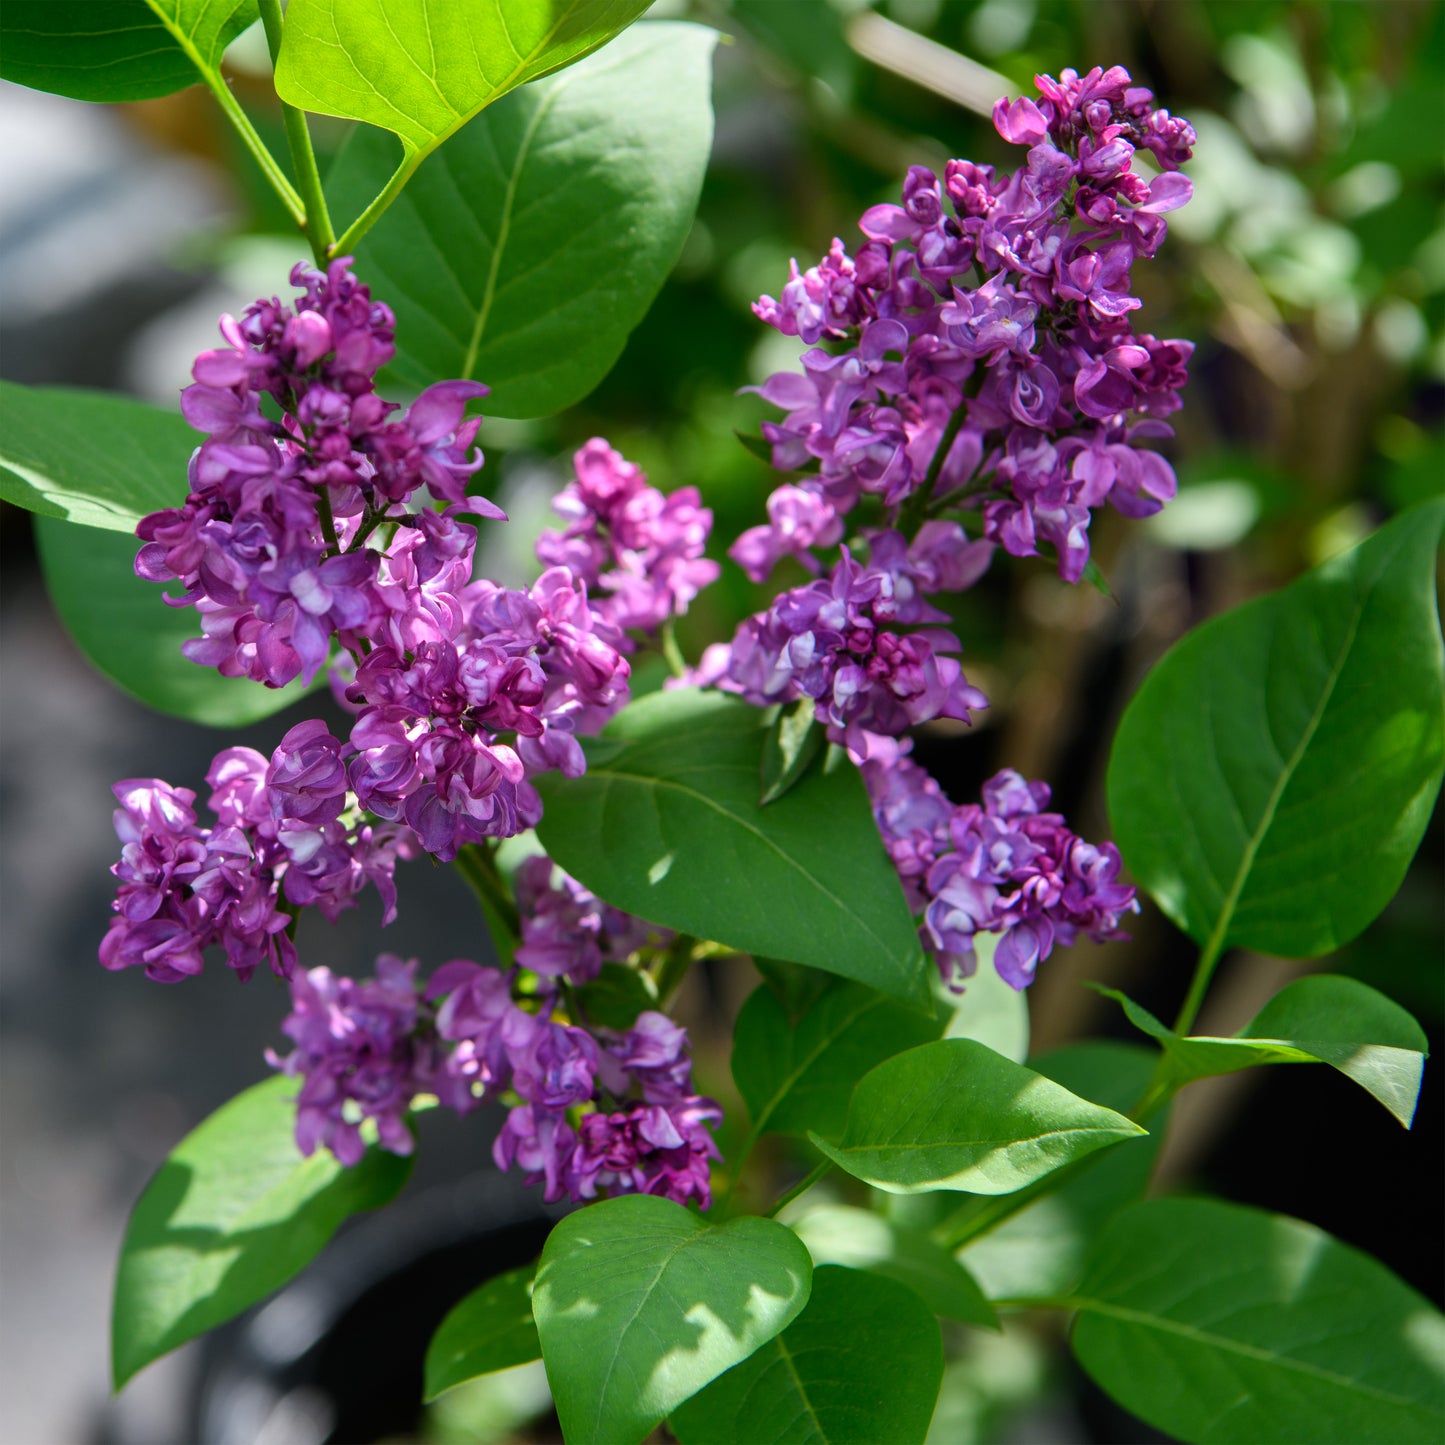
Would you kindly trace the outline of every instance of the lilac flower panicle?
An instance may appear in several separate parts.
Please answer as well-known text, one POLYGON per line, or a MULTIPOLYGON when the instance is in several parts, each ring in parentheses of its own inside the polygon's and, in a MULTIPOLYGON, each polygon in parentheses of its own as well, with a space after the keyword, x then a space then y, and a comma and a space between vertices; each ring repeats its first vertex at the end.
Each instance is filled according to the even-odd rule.
POLYGON ((180 405, 188 422, 208 435, 191 461, 189 494, 183 506, 151 514, 140 522, 136 573, 149 580, 182 582, 182 605, 194 605, 201 616, 203 636, 183 649, 193 661, 275 686, 315 676, 327 660, 333 638, 353 648, 383 624, 390 611, 380 550, 363 544, 375 527, 405 520, 401 507, 422 486, 436 499, 491 518, 504 516, 495 505, 464 490, 483 459, 472 447, 479 420, 463 418, 465 405, 488 391, 478 383, 451 380, 427 388, 404 414, 375 393, 375 372, 394 356, 394 318, 352 274, 344 257, 322 273, 298 265, 290 278, 303 294, 289 307, 275 298, 258 301, 239 318, 222 317, 223 347, 198 356, 180 405), (281 409, 282 421, 271 421, 259 403, 266 395, 281 409))
POLYGON ((670 618, 683 614, 694 597, 719 575, 718 564, 702 555, 712 526, 712 511, 701 506, 698 490, 689 486, 666 495, 649 485, 640 468, 627 461, 601 438, 593 438, 574 455, 575 479, 554 499, 554 508, 568 524, 563 531, 545 530, 536 543, 537 557, 546 565, 567 567, 596 596, 595 609, 620 630, 654 631, 670 618))
POLYGON ((291 980, 292 1011, 280 1026, 297 1047, 283 1059, 269 1052, 272 1066, 303 1081, 297 1101, 296 1145, 308 1157, 319 1145, 329 1148, 343 1165, 354 1166, 366 1151, 360 1124, 374 1120, 381 1146, 395 1154, 410 1155, 414 1141, 404 1118, 416 1094, 429 1090, 435 1066, 417 1029, 418 997, 414 981, 416 960, 405 962, 390 954, 377 959, 376 979, 361 982, 333 975, 325 967, 297 973, 291 980))
POLYGON ((998 935, 993 964, 1002 978, 1016 989, 1025 989, 1056 944, 1069 946, 1081 933, 1097 941, 1126 938, 1119 921, 1139 909, 1135 888, 1118 882, 1122 862, 1115 844, 1091 845, 1070 831, 1061 815, 1045 811, 1051 794, 1048 786, 1005 769, 983 786, 983 803, 952 807, 926 772, 901 754, 894 759, 866 764, 864 774, 880 830, 916 913, 923 914, 921 938, 949 985, 957 987, 977 970, 975 942, 980 932, 998 935))
POLYGON ((1189 125, 1154 106, 1151 93, 1115 68, 1037 78, 1039 99, 1000 100, 993 119, 1005 141, 1029 148, 1024 166, 1011 175, 961 160, 950 161, 942 181, 922 166, 909 170, 900 205, 875 205, 859 220, 866 242, 852 257, 838 239, 819 266, 801 272, 795 262, 780 298, 763 297, 753 308, 762 321, 808 345, 800 372, 778 373, 757 390, 787 415, 762 427, 778 469, 817 468, 777 496, 766 525, 743 534, 732 555, 758 581, 785 554, 810 563, 809 549, 835 543, 834 521, 872 493, 893 518, 926 483, 932 496, 979 513, 984 536, 1018 556, 1052 547, 1064 578, 1077 582, 1087 561, 1091 511, 1108 502, 1132 517, 1156 512, 1174 493, 1174 475, 1162 458, 1137 443, 1170 434, 1167 428, 1140 429, 1139 418, 1166 416, 1177 408, 1192 345, 1133 333, 1130 318, 1142 304, 1129 290, 1132 263, 1154 255, 1168 228, 1164 215, 1189 201, 1191 185, 1178 171, 1195 141, 1189 125), (1165 172, 1149 182, 1131 167, 1140 148, 1165 172), (1099 461, 1079 463, 1081 448, 1099 461))

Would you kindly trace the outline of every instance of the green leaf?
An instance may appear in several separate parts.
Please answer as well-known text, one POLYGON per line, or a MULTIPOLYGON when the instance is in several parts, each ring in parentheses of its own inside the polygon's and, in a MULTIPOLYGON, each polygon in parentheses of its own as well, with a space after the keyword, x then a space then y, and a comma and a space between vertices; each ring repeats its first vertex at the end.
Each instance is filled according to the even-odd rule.
POLYGON ((411 1161, 371 1147, 357 1166, 347 1170, 325 1149, 303 1159, 294 1142, 296 1082, 280 1075, 248 1089, 210 1116, 180 1143, 148 1185, 131 1214, 120 1257, 112 1317, 113 1374, 117 1390, 149 1362, 245 1310, 293 1277, 317 1254, 347 1216, 385 1204, 398 1192, 410 1172, 411 1161))
POLYGON ((1269 1063, 1328 1063, 1357 1082, 1382 1103, 1406 1128, 1410 1127, 1418 1099, 1428 1047, 1424 1031, 1407 1011, 1363 982, 1339 975, 1312 975, 1289 984, 1235 1038, 1181 1037, 1120 992, 1094 984, 1100 993, 1121 1003, 1131 1022, 1162 1044, 1176 1080, 1187 1081, 1269 1063))
POLYGON ((828 1265, 815 1271, 812 1295, 804 1312, 784 1331, 674 1412, 668 1424, 682 1445, 878 1445, 922 1445, 937 1399, 943 1369, 942 1340, 936 1320, 910 1290, 877 1275, 828 1265))
POLYGON ((199 82, 198 64, 217 71, 226 45, 258 17, 256 0, 119 0, 8 0, 0 10, 0 76, 20 84, 87 102, 127 102, 167 95, 199 82))
POLYGON ((617 1030, 626 1030, 632 1027, 641 1012, 657 1008, 658 998, 656 986, 651 977, 640 969, 623 964, 609 962, 603 964, 598 976, 578 990, 578 997, 584 1013, 590 1023, 617 1030))
POLYGON ((1122 1211, 1099 1239, 1083 1284, 1071 1344, 1081 1364, 1098 1384, 1135 1415, 1190 1445, 1249 1445, 1278 1440, 1323 1445, 1346 1441, 1433 1445, 1445 1435, 1445 1319, 1380 1263, 1299 1220, 1206 1200, 1154 1200, 1122 1211))
POLYGON ((940 1246, 921 1233, 912 1231, 869 1210, 843 1206, 830 1206, 815 1210, 792 1225, 809 1250, 815 1266, 841 1265, 886 1276, 912 1289, 933 1313, 981 1327, 998 1329, 997 1315, 968 1271, 940 1246))
POLYGON ((670 1200, 634 1194, 603 1201, 562 1219, 547 1240, 537 1275, 533 1309, 559 1419, 569 1445, 636 1445, 662 1418, 712 1380, 746 1358, 790 1323, 807 1302, 812 1270, 807 1251, 791 1230, 774 1221, 746 1216, 715 1227, 670 1200))
POLYGON ((52 388, 31 388, 0 381, 0 498, 35 513, 129 534, 132 557, 139 544, 134 539, 135 525, 150 512, 180 505, 187 492, 187 462, 202 438, 178 414, 105 392, 52 388))
POLYGON ((426 154, 465 125, 473 115, 519 85, 576 61, 606 43, 647 9, 651 0, 470 0, 464 5, 430 5, 412 0, 289 0, 275 78, 278 96, 299 109, 361 121, 395 132, 409 148, 426 154))
MULTIPOLYGON (((1059 1296, 1071 1290, 1082 1276, 1089 1244, 1105 1222, 1121 1208, 1144 1196, 1163 1137, 1166 1115, 1159 1114, 1152 1133, 1124 1141, 1088 1169, 1025 1207, 965 1247, 959 1256, 990 1298, 1059 1296)), ((1136 1044, 1091 1039, 1056 1051, 1030 1062, 1033 1069, 1077 1095, 1124 1113, 1139 1102, 1152 1078, 1158 1052, 1136 1044)))
POLYGON ((167 607, 161 586, 136 577, 132 565, 139 545, 133 536, 69 524, 50 518, 36 518, 35 535, 50 597, 67 631, 90 662, 132 696, 160 712, 219 727, 235 727, 270 716, 304 696, 310 690, 297 683, 276 690, 246 679, 224 678, 216 670, 193 663, 181 654, 181 643, 201 634, 195 609, 167 607))
MULTIPOLYGON (((398 355, 387 374, 411 390, 452 377, 480 380, 493 388, 484 409, 496 417, 536 417, 560 410, 585 396, 609 371, 671 270, 691 228, 711 144, 710 59, 717 33, 693 24, 648 22, 566 74, 524 88, 473 121, 424 165, 358 248, 358 268, 396 311, 398 355)), ((394 142, 379 132, 359 128, 345 146, 327 183, 334 213, 360 209, 384 183, 395 166, 394 142)))
POLYGON ((1180 927, 1216 952, 1232 944, 1292 958, 1321 955, 1357 936, 1393 896, 1426 827, 1445 759, 1442 652, 1435 597, 1436 554, 1445 518, 1445 502, 1407 511, 1364 542, 1279 592, 1246 604, 1189 633, 1153 670, 1127 710, 1115 740, 1107 779, 1114 836, 1132 872, 1180 927))
POLYGON ((832 977, 823 971, 790 961, 769 958, 763 955, 754 955, 753 961, 764 982, 774 993, 792 1021, 796 1021, 830 985, 832 977))
POLYGON ((776 709, 776 716, 765 732, 761 768, 759 806, 766 806, 786 794, 801 778, 824 750, 825 731, 815 720, 813 699, 803 698, 788 707, 776 709))
POLYGON ((943 1024, 861 985, 832 979, 795 1022, 770 987, 761 985, 745 1002, 735 1025, 732 1064, 733 1078, 749 1109, 754 1136, 772 1132, 804 1136, 811 1127, 832 1135, 842 1133, 853 1088, 872 1067, 905 1050, 939 1038, 943 1024))
POLYGON ((754 954, 797 961, 856 980, 922 1007, 931 1006, 928 974, 907 902, 882 844, 859 773, 837 749, 784 798, 762 810, 756 803, 764 714, 731 697, 679 688, 639 699, 614 718, 598 743, 588 743, 589 771, 578 780, 549 775, 537 779, 546 809, 537 832, 556 863, 609 903, 651 921, 754 954))
POLYGON ((535 1267, 531 1265, 494 1277, 466 1296, 448 1313, 432 1337, 426 1353, 424 1399, 429 1402, 446 1391, 475 1377, 540 1359, 542 1354, 531 1303, 535 1267))
POLYGON ((735 429, 734 434, 737 439, 747 451, 756 457, 771 465, 773 452, 772 445, 760 436, 744 433, 735 429))
POLYGON ((1027 1059, 1030 1034, 1027 992, 1015 989, 1000 977, 991 963, 1000 935, 984 933, 976 936, 977 972, 967 980, 963 994, 957 995, 945 990, 940 993, 940 1002, 953 1009, 944 1032, 947 1037, 972 1038, 1015 1062, 1022 1063, 1027 1059))
POLYGON ((878 1065, 856 1086, 841 1141, 834 1146, 810 1131, 811 1141, 845 1171, 888 1192, 905 1194, 947 1189, 980 1194, 1008 1194, 1093 1151, 1146 1132, 1122 1115, 1079 1098, 1048 1079, 969 1039, 946 1039, 910 1050, 878 1065))

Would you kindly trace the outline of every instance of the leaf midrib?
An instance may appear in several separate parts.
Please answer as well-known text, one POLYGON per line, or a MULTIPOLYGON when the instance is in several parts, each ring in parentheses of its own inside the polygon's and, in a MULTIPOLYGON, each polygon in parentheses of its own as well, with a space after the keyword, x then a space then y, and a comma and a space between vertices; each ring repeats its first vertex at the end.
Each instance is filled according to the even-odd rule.
POLYGON ((1279 1353, 1157 1314, 1085 1296, 1080 1299, 1081 1313, 1097 1313, 1187 1339, 1192 1342, 1288 1370, 1366 1395, 1385 1403, 1412 1409, 1426 1408, 1419 1400, 1401 1396, 1285 1354, 1279 1353))
MULTIPOLYGON (((1253 833, 1248 838, 1232 883, 1221 905, 1220 913, 1203 949, 1203 956, 1217 959, 1227 940, 1229 928, 1258 854, 1271 828, 1283 797, 1320 725, 1352 649, 1365 608, 1365 601, 1357 597, 1355 609, 1344 641, 1331 665, 1329 676, 1318 703, 1295 748, 1283 767, 1253 833)), ((1278 628, 1277 617, 1272 624, 1278 628)))
POLYGON ((880 1000, 863 997, 831 1033, 825 1034, 811 1051, 803 1056, 795 1068, 785 1076, 778 1089, 772 1094, 754 1122, 753 1129, 759 1137, 766 1131, 766 1124, 800 1079, 841 1035, 866 1013, 879 1006, 880 1000))
POLYGON ((859 916, 846 902, 831 891, 822 881, 748 820, 704 794, 673 780, 627 773, 610 766, 597 769, 599 779, 629 782, 647 789, 671 789, 728 819, 762 843, 852 920, 880 948, 898 976, 906 980, 906 974, 897 967, 898 959, 886 941, 878 936, 867 920, 859 916))

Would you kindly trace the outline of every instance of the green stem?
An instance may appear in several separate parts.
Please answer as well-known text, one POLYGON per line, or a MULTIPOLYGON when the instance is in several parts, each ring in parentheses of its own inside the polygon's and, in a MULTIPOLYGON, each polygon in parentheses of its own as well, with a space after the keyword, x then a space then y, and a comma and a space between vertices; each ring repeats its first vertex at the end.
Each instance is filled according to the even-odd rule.
MULTIPOLYGON (((305 213, 302 226, 318 264, 324 264, 335 240, 305 114, 281 99, 280 106, 293 166, 305 213)), ((273 65, 277 62, 281 46, 283 22, 280 0, 259 0, 260 12, 273 65)))
POLYGON ((1173 1025, 1174 1031, 1179 1034, 1187 1034, 1196 1019, 1212 976, 1223 952, 1225 926, 1228 916, 1226 912, 1208 941, 1198 960, 1187 996, 1173 1025))
POLYGON ((766 1212, 764 1217, 773 1218, 790 1203, 813 1187, 833 1166, 833 1161, 825 1158, 817 1165, 801 1180, 782 1195, 766 1212))
POLYGON ((426 153, 406 145, 401 163, 388 180, 384 188, 362 213, 330 247, 327 254, 334 256, 349 253, 394 201, 424 159, 426 153))
POLYGON ((655 977, 658 998, 657 1007, 664 1010, 686 975, 691 964, 691 954, 696 941, 693 936, 679 933, 663 955, 655 977))
POLYGON ((923 484, 909 497, 899 515, 898 528, 910 540, 926 517, 930 498, 950 451, 967 416, 967 398, 966 396, 952 414, 930 462, 923 484))
POLYGON ((326 541, 333 555, 340 555, 341 549, 332 510, 327 486, 323 485, 318 492, 318 508, 326 541))
POLYGON ((676 639, 674 620, 670 617, 662 623, 659 632, 659 644, 662 655, 675 679, 686 676, 687 666, 676 639))
POLYGON ((262 172, 298 226, 305 230, 306 212, 301 198, 254 128, 222 76, 206 67, 200 67, 203 78, 223 111, 258 164, 262 172))
POLYGON ((744 1139, 731 1164, 728 1182, 719 1204, 721 1214, 725 1217, 730 1216, 733 1199, 747 1162, 761 1135, 755 1124, 744 1139))
POLYGON ((520 937, 520 918, 514 902, 496 869, 491 854, 481 846, 470 844, 459 849, 455 862, 458 870, 482 903, 493 912, 515 940, 520 937))

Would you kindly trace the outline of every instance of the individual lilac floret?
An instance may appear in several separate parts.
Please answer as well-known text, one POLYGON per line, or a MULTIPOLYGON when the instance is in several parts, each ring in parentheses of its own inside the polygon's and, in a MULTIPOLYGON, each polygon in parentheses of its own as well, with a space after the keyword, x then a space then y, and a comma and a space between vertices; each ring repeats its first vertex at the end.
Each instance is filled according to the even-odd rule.
POLYGON ((318 1146, 328 1147, 341 1163, 351 1167, 360 1161, 366 1148, 360 1125, 374 1119, 381 1147, 400 1155, 409 1155, 415 1146, 404 1118, 416 1094, 430 1090, 436 1055, 417 1031, 418 999, 414 978, 417 963, 384 954, 377 959, 376 978, 359 982, 318 968, 296 974, 291 981, 292 1011, 280 1026, 297 1046, 284 1060, 268 1051, 269 1062, 284 1073, 303 1080, 297 1103, 296 1141, 302 1155, 310 1156, 318 1146))
POLYGON ((618 628, 654 631, 670 618, 684 614, 693 597, 718 576, 718 564, 702 556, 712 525, 712 511, 701 506, 697 488, 685 487, 666 495, 647 484, 646 476, 600 438, 592 438, 574 456, 575 478, 552 503, 568 524, 564 531, 544 530, 535 547, 543 564, 566 566, 598 598, 593 605, 618 628))
MULTIPOLYGON (((1000 100, 993 119, 1003 139, 1029 148, 1025 164, 1011 176, 961 159, 949 162, 942 180, 923 167, 910 168, 899 205, 874 205, 859 219, 865 242, 852 257, 838 240, 818 267, 802 273, 795 262, 781 298, 763 297, 753 308, 763 321, 810 345, 798 371, 778 373, 757 390, 786 416, 762 425, 778 470, 816 470, 799 485, 841 517, 867 493, 880 499, 886 520, 919 516, 923 501, 980 512, 984 537, 1021 556, 1052 549, 1065 579, 1077 582, 1088 560, 1089 517, 1106 502, 1135 518, 1155 511, 1175 493, 1174 475, 1165 460, 1139 443, 1172 434, 1160 419, 1177 408, 1192 346, 1133 332, 1131 318, 1143 303, 1131 293, 1131 265, 1155 254, 1167 231, 1166 214, 1189 201, 1192 186, 1178 171, 1195 141, 1189 125, 1154 107, 1151 94, 1116 68, 1037 79, 1040 99, 1000 100), (1141 147, 1166 171, 1149 181, 1131 168, 1141 147)), ((748 532, 732 554, 755 580, 789 551, 807 562, 809 520, 788 517, 798 500, 780 490, 767 527, 748 532)))
POLYGON ((949 985, 957 987, 977 969, 975 942, 980 932, 999 935, 993 961, 998 974, 1015 989, 1026 988, 1055 945, 1071 945, 1081 933, 1097 941, 1127 937, 1119 927, 1122 916, 1139 910, 1135 889, 1118 881, 1122 861, 1114 844, 1091 845, 1070 831, 1061 815, 1044 811, 1051 795, 1046 783, 1027 781, 1011 769, 999 773, 984 786, 982 804, 949 808, 931 777, 902 756, 888 762, 874 762, 864 769, 878 824, 916 910, 923 912, 922 939, 949 985))
POLYGON ((185 593, 177 604, 197 607, 204 635, 182 649, 194 661, 274 686, 314 677, 327 660, 333 637, 358 654, 396 608, 379 549, 364 545, 379 524, 403 521, 402 505, 423 485, 438 500, 490 518, 505 515, 484 497, 466 498, 465 487, 483 459, 472 447, 479 421, 463 416, 467 403, 486 394, 487 387, 464 381, 439 382, 422 393, 404 415, 375 393, 375 371, 394 356, 392 313, 371 298, 341 257, 323 274, 298 265, 290 278, 303 293, 291 307, 274 298, 257 302, 239 319, 222 317, 224 347, 203 353, 193 365, 194 384, 181 395, 182 414, 207 437, 191 460, 189 496, 181 507, 152 513, 138 525, 137 575, 156 582, 180 581, 185 593), (260 405, 264 395, 282 412, 277 422, 260 405))

